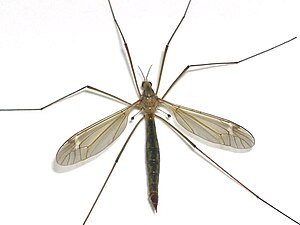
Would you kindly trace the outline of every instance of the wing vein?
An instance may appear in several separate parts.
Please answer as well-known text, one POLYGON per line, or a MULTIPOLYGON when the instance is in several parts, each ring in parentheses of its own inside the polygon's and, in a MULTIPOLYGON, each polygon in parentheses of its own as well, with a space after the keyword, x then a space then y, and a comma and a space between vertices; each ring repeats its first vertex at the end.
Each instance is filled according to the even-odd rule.
POLYGON ((137 105, 139 101, 137 101, 131 105, 108 116, 89 126, 78 132, 68 139, 61 147, 58 152, 56 156, 56 160, 58 164, 65 166, 74 164, 87 159, 101 152, 121 135, 125 128, 127 124, 129 114, 133 108, 137 105))
POLYGON ((214 133, 215 134, 215 138, 217 139, 221 139, 223 144, 224 142, 225 144, 224 140, 220 134, 204 123, 204 121, 202 122, 194 116, 185 112, 181 110, 181 113, 185 114, 186 116, 190 118, 197 123, 201 125, 201 126, 207 130, 207 133, 214 137, 214 135, 210 133, 214 133))
POLYGON ((255 143, 255 141, 251 133, 241 126, 229 120, 206 113, 171 103, 165 100, 160 99, 160 104, 169 110, 173 114, 176 121, 184 128, 188 131, 210 142, 226 146, 231 147, 229 150, 236 152, 244 152, 251 148, 255 143))

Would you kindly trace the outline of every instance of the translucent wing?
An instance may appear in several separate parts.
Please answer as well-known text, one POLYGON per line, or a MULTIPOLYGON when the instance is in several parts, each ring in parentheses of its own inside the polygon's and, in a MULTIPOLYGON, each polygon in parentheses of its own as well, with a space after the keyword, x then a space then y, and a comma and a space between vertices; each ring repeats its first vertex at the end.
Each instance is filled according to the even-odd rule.
POLYGON ((238 152, 243 152, 247 151, 254 146, 255 142, 254 138, 251 133, 244 128, 237 124, 231 121, 216 116, 192 109, 185 107, 173 104, 164 100, 160 103, 173 113, 178 123, 190 132, 210 142, 227 146, 235 148, 230 150, 238 152))
POLYGON ((134 106, 135 105, 131 105, 89 126, 75 134, 71 137, 62 145, 57 153, 56 158, 57 163, 64 166, 75 164, 99 153, 103 150, 115 140, 117 139, 124 130, 127 124, 129 114, 134 106))

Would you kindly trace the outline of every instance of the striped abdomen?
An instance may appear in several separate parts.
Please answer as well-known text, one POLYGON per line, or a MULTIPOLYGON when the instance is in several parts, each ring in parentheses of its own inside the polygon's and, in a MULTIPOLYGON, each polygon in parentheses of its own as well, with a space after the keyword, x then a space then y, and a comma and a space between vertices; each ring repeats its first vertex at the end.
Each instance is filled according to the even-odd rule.
POLYGON ((149 200, 151 203, 155 211, 157 211, 158 197, 158 193, 159 173, 160 159, 159 150, 159 146, 157 138, 155 123, 154 118, 154 114, 147 115, 147 113, 145 117, 146 125, 146 161, 147 165, 148 185, 148 192, 149 200))

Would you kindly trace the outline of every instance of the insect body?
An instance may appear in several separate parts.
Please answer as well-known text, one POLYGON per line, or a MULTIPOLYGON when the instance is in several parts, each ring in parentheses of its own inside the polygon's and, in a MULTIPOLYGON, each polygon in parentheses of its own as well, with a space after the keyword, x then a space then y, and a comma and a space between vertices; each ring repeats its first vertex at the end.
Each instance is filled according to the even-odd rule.
POLYGON ((260 197, 238 180, 201 150, 188 138, 178 129, 156 114, 157 110, 162 106, 172 114, 174 119, 187 131, 209 142, 219 145, 226 146, 230 150, 234 152, 245 152, 250 150, 254 146, 255 142, 254 138, 250 132, 241 126, 229 120, 193 109, 174 104, 164 99, 176 82, 191 68, 197 68, 205 66, 211 66, 237 64, 257 56, 280 46, 295 39, 296 37, 282 43, 266 50, 245 58, 238 61, 226 62, 217 62, 189 65, 184 68, 167 90, 161 98, 157 96, 158 90, 169 45, 171 41, 185 17, 191 1, 189 1, 187 7, 183 16, 166 45, 163 55, 156 92, 153 90, 152 85, 146 77, 142 83, 142 94, 138 86, 135 71, 129 49, 123 34, 114 14, 110 1, 108 0, 109 5, 116 25, 123 41, 129 62, 134 81, 134 84, 138 95, 138 99, 135 103, 130 103, 118 97, 96 88, 90 86, 86 86, 63 97, 41 108, 27 109, 3 109, 0 111, 33 110, 42 110, 64 99, 86 90, 95 92, 115 99, 127 105, 124 109, 120 110, 105 118, 89 126, 70 137, 60 148, 56 156, 56 161, 59 165, 64 166, 72 165, 83 161, 100 153, 121 135, 127 125, 129 116, 133 108, 142 111, 143 117, 135 126, 130 134, 116 159, 114 164, 108 176, 86 218, 84 224, 87 220, 112 173, 128 142, 135 130, 143 119, 146 123, 146 154, 148 185, 148 196, 153 209, 157 212, 158 200, 158 191, 160 164, 159 146, 156 132, 155 119, 160 119, 164 122, 202 155, 206 160, 257 198, 289 219, 298 224, 298 222, 281 211, 260 197))
POLYGON ((143 91, 140 104, 145 116, 146 126, 146 159, 147 165, 148 185, 149 199, 155 211, 157 211, 158 199, 158 189, 159 175, 160 161, 159 146, 156 132, 155 119, 155 113, 157 109, 158 105, 158 98, 154 92, 151 86, 152 86, 150 82, 144 81, 142 84, 143 91))
POLYGON ((159 164, 159 146, 156 131, 155 120, 157 108, 162 105, 171 112, 180 125, 190 132, 212 143, 228 146, 232 151, 239 152, 243 152, 248 150, 255 144, 254 139, 250 132, 239 125, 228 120, 202 112, 168 102, 158 97, 152 88, 151 82, 145 80, 142 84, 143 91, 140 99, 131 105, 93 124, 74 135, 62 145, 56 156, 58 164, 66 166, 77 163, 97 154, 104 149, 118 137, 124 130, 128 120, 128 116, 133 108, 139 109, 143 112, 146 123, 146 156, 148 180, 148 185, 149 199, 155 211, 157 210, 158 200, 159 164))

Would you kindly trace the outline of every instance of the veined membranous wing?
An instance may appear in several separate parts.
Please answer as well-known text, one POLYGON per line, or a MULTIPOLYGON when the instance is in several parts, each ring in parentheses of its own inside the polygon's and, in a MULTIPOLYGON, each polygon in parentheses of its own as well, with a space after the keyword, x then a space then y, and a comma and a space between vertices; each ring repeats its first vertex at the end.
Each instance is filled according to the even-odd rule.
POLYGON ((168 109, 174 116, 177 122, 188 131, 210 142, 230 147, 229 150, 236 152, 245 152, 250 150, 254 146, 255 142, 254 138, 250 132, 241 126, 233 122, 223 118, 199 111, 178 105, 169 102, 161 99, 161 105, 168 109))
POLYGON ((87 159, 101 152, 107 147, 115 140, 119 137, 124 130, 128 122, 128 117, 131 110, 136 106, 133 104, 89 126, 75 134, 71 137, 62 145, 57 153, 56 158, 57 163, 64 166, 71 165, 75 164, 79 162, 87 159))

